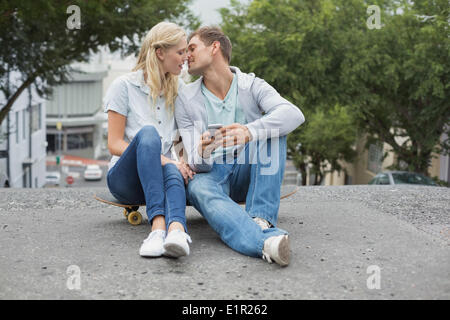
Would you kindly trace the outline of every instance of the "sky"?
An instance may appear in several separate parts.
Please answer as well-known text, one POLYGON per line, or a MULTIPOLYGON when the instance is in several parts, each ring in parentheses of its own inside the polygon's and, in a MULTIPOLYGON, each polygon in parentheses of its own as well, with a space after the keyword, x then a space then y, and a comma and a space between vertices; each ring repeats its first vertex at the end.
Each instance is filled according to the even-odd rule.
MULTIPOLYGON (((193 0, 190 6, 191 10, 196 14, 199 15, 202 23, 202 25, 216 25, 220 23, 221 19, 220 15, 216 10, 223 7, 228 7, 230 2, 227 0, 193 0)), ((249 0, 241 0, 241 2, 249 2, 249 0)))

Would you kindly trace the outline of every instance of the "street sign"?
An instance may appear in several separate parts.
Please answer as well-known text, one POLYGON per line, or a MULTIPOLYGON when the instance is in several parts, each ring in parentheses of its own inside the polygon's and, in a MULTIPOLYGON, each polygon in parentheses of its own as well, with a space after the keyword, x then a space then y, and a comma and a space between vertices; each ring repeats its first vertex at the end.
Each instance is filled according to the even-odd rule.
POLYGON ((69 185, 73 184, 74 180, 72 176, 68 175, 70 176, 67 176, 66 181, 69 185))
POLYGON ((56 127, 58 131, 62 130, 62 122, 57 122, 56 125, 56 127))

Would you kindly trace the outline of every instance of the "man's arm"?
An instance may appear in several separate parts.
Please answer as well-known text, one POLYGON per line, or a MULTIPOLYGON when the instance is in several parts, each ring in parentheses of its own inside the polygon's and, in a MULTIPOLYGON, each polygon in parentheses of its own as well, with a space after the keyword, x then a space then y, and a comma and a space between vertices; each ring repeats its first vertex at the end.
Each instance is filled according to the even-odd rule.
POLYGON ((201 133, 201 123, 195 124, 193 122, 189 116, 185 108, 185 105, 181 96, 179 95, 176 100, 175 105, 175 118, 177 123, 178 129, 182 138, 184 148, 187 154, 187 160, 189 165, 193 171, 198 172, 208 172, 211 170, 213 162, 211 158, 205 159, 200 156, 198 152, 198 146, 200 141, 201 133))
POLYGON ((275 89, 264 80, 256 77, 251 89, 254 98, 258 105, 265 114, 264 116, 246 125, 250 132, 254 140, 258 140, 270 137, 284 136, 291 132, 304 122, 305 120, 304 116, 300 109, 282 97, 280 95, 275 89))

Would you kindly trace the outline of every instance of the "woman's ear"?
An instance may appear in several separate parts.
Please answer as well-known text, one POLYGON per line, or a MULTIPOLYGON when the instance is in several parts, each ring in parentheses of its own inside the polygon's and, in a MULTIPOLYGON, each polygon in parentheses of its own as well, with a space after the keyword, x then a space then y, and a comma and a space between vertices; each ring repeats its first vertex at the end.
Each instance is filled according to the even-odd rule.
POLYGON ((156 51, 156 56, 162 61, 164 61, 164 50, 163 52, 162 48, 157 48, 156 51))

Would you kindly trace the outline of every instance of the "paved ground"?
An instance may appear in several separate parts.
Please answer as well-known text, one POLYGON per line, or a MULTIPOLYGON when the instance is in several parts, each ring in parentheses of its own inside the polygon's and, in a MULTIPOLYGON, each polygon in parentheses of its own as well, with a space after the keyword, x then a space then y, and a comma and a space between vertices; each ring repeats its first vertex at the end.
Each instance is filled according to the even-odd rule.
POLYGON ((187 212, 188 222, 193 242, 190 256, 178 259, 159 258, 146 260, 138 255, 139 244, 148 234, 149 226, 145 224, 135 227, 126 222, 119 208, 107 206, 92 199, 92 195, 103 188, 44 189, 38 190, 0 189, 0 299, 173 299, 450 299, 450 189, 426 187, 360 186, 338 187, 304 187, 295 195, 281 202, 279 226, 290 232, 292 259, 290 266, 282 268, 259 259, 247 257, 233 251, 224 245, 196 210, 189 208, 187 212), (80 290, 70 290, 78 283, 67 281, 75 278, 71 268, 80 271, 80 290), (380 288, 376 289, 378 271, 380 288))

